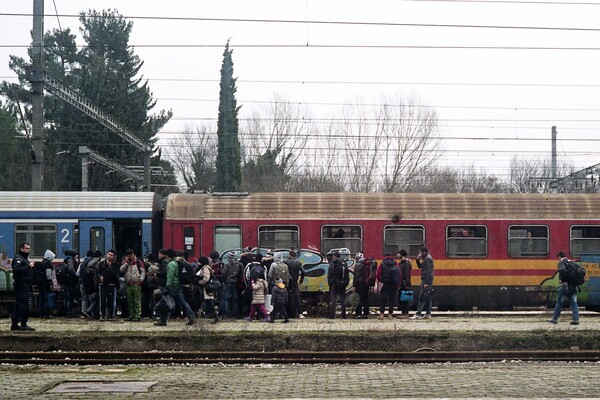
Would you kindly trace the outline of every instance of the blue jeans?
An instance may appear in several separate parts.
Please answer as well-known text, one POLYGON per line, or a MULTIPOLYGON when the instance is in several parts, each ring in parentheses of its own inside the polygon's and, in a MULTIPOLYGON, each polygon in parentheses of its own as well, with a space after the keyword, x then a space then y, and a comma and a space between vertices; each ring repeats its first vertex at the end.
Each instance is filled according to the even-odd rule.
POLYGON ((579 322, 579 310, 577 300, 577 290, 575 289, 571 292, 568 285, 562 284, 559 289, 557 296, 556 304, 553 315, 552 319, 556 321, 559 317, 561 313, 565 298, 569 300, 572 312, 574 322, 579 322))
POLYGON ((72 315, 73 297, 73 293, 75 288, 75 284, 65 284, 61 286, 63 297, 63 311, 64 315, 69 317, 72 315))
POLYGON ((176 304, 183 308, 186 315, 190 321, 195 321, 196 319, 193 311, 185 299, 181 286, 177 288, 169 288, 169 293, 173 298, 175 300, 176 304))
POLYGON ((231 283, 225 283, 221 300, 222 315, 230 317, 237 318, 239 313, 239 300, 237 282, 231 283))
POLYGON ((420 290, 419 300, 416 314, 421 315, 422 311, 425 310, 426 315, 430 316, 432 309, 432 298, 433 288, 430 284, 426 290, 423 285, 425 284, 421 283, 420 290))

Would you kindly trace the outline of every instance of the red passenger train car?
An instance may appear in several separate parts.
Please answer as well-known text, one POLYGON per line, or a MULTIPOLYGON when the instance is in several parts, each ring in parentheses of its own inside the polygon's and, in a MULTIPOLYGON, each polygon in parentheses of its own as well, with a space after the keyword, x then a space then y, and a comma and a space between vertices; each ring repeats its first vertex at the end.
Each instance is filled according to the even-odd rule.
MULTIPOLYGON (((299 250, 306 263, 327 265, 323 255, 332 249, 346 247, 354 254, 359 251, 378 260, 387 252, 395 254, 404 247, 413 258, 421 246, 427 246, 435 261, 434 304, 441 309, 503 309, 550 305, 554 300, 557 283, 556 268, 558 251, 565 251, 571 259, 583 261, 589 275, 580 295, 580 303, 592 309, 600 305, 600 270, 597 257, 600 252, 600 194, 412 194, 390 193, 255 193, 248 194, 172 194, 166 200, 163 224, 163 246, 178 249, 185 248, 192 257, 248 246, 299 250)), ((310 292, 326 291, 326 267, 321 266, 321 273, 311 274, 301 289, 310 292)), ((413 263, 412 283, 416 288, 419 283, 419 271, 413 263)))

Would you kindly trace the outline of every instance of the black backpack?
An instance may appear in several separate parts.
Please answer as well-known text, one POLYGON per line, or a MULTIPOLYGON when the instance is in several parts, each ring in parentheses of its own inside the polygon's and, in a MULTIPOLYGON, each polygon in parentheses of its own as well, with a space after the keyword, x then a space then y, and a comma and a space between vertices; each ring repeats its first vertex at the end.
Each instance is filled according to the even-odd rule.
POLYGON ((381 275, 380 279, 383 284, 386 284, 393 283, 393 272, 395 265, 382 262, 381 267, 381 275))
POLYGON ((71 273, 70 272, 67 264, 65 263, 64 263, 57 266, 55 272, 56 272, 56 276, 57 282, 61 285, 68 285, 74 283, 74 280, 71 273))
POLYGON ((262 265, 257 263, 252 263, 250 269, 250 279, 252 280, 256 280, 260 278, 264 278, 264 269, 262 265))
POLYGON ((33 270, 33 284, 37 285, 39 287, 43 287, 47 285, 48 284, 47 279, 46 273, 46 269, 44 264, 40 262, 35 262, 33 270))
POLYGON ((196 273, 192 264, 185 260, 177 261, 179 269, 178 271, 179 283, 182 285, 188 285, 194 283, 196 273))
POLYGON ((571 284, 578 286, 582 285, 585 281, 586 271, 584 267, 577 263, 573 261, 569 260, 566 265, 566 270, 567 274, 566 277, 566 281, 571 284))
POLYGON ((85 290, 88 294, 97 292, 97 276, 95 267, 87 266, 82 274, 82 283, 85 290))

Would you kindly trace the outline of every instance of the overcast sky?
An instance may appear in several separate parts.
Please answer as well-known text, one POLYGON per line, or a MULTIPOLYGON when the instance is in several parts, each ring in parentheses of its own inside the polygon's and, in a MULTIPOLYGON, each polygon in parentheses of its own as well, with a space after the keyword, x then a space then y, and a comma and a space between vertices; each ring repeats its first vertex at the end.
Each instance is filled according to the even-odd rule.
MULTIPOLYGON (((45 0, 45 30, 68 26, 79 36, 79 21, 73 16, 84 10, 115 8, 135 23, 130 43, 145 63, 142 72, 158 101, 157 109, 173 109, 174 119, 161 131, 161 139, 170 139, 185 129, 207 124, 216 126, 220 69, 225 42, 230 39, 242 118, 273 99, 275 92, 288 101, 304 104, 316 118, 336 117, 343 103, 373 103, 408 96, 437 110, 445 150, 442 163, 452 166, 468 165, 489 166, 495 173, 504 173, 512 156, 550 156, 551 126, 557 126, 559 159, 570 158, 579 169, 600 162, 600 2, 523 1, 419 1, 403 0, 367 1, 287 0, 283 1, 221 0, 217 1, 87 0, 45 0)), ((0 80, 15 79, 7 64, 10 53, 25 56, 31 37, 33 0, 2 1, 0 8, 0 80)))

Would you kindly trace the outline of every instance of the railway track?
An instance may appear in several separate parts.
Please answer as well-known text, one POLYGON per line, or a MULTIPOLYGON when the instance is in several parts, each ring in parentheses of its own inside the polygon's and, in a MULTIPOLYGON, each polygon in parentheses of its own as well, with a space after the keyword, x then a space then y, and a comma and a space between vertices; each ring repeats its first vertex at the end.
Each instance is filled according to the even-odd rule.
POLYGON ((437 352, 424 349, 424 351, 408 352, 251 352, 8 352, 0 353, 0 363, 11 364, 76 365, 150 364, 162 364, 166 363, 183 364, 187 363, 198 364, 211 364, 215 363, 232 364, 259 364, 263 363, 280 364, 301 363, 305 364, 328 363, 332 364, 347 363, 405 363, 474 362, 493 362, 513 360, 530 361, 600 361, 600 351, 504 351, 460 352, 437 352))

